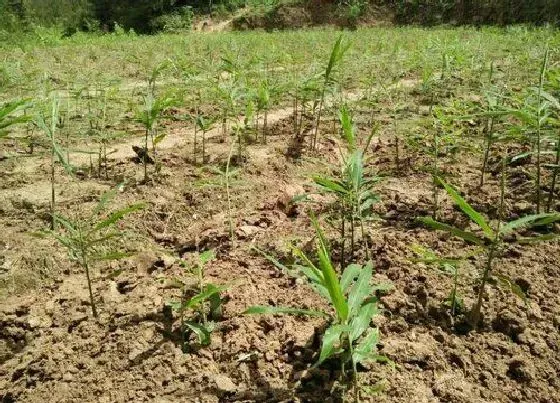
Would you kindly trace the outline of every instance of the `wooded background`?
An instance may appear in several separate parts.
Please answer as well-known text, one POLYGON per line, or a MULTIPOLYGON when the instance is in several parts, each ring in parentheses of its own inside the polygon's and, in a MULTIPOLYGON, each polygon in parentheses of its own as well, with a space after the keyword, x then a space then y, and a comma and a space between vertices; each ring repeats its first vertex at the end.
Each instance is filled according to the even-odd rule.
MULTIPOLYGON (((22 29, 33 24, 45 26, 60 25, 72 32, 79 30, 113 30, 116 24, 127 29, 131 28, 138 32, 153 32, 162 27, 158 18, 168 15, 188 17, 185 10, 206 13, 218 7, 223 11, 232 11, 248 4, 257 5, 261 3, 272 6, 286 0, 0 0, 0 30, 13 30, 22 29)), ((395 17, 395 22, 401 24, 436 24, 441 23, 464 24, 499 24, 528 23, 539 24, 548 23, 557 24, 560 20, 560 0, 369 0, 330 0, 330 2, 339 2, 341 7, 358 5, 366 9, 371 5, 386 7, 395 17)), ((298 4, 305 5, 303 0, 298 4)))

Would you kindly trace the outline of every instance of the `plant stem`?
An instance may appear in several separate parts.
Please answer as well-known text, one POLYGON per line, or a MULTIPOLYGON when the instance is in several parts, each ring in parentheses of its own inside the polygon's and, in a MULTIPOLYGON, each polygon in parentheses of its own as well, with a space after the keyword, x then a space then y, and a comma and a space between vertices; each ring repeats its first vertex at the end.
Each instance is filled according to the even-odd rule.
POLYGON ((324 99, 325 95, 325 90, 326 82, 322 90, 319 105, 315 127, 312 142, 312 150, 314 151, 316 147, 318 131, 319 126, 321 121, 321 117, 323 106, 324 99))
POLYGON ((486 144, 484 156, 483 160, 483 164, 481 170, 480 182, 480 186, 484 186, 485 173, 488 161, 490 149, 492 145, 493 132, 494 122, 494 118, 492 117, 489 124, 487 124, 487 128, 485 128, 489 131, 486 133, 486 144))
POLYGON ((206 140, 205 139, 206 132, 207 131, 203 130, 202 135, 202 162, 203 166, 205 163, 205 149, 206 145, 205 144, 206 140))
POLYGON ((556 185, 560 162, 560 134, 559 134, 556 145, 556 152, 555 165, 553 168, 553 175, 551 181, 550 190, 547 203, 546 212, 550 212, 554 196, 556 185))
POLYGON ((473 308, 469 319, 472 326, 476 329, 480 320, 481 307, 482 307, 484 291, 492 269, 492 265, 496 250, 498 241, 497 237, 493 242, 489 249, 481 283, 479 288, 478 293, 477 301, 473 308))
POLYGON ((346 238, 345 240, 346 233, 345 235, 346 210, 343 202, 341 206, 341 221, 342 219, 341 228, 341 272, 344 270, 345 266, 345 246, 346 238))
POLYGON ((268 122, 268 108, 265 108, 264 113, 263 132, 263 141, 265 145, 267 142, 267 134, 268 126, 267 128, 268 122))
MULTIPOLYGON (((233 225, 232 212, 231 199, 229 177, 230 179, 230 173, 229 169, 230 169, 231 158, 233 154, 234 147, 235 141, 231 141, 230 149, 226 165, 225 177, 226 185, 226 190, 228 206, 228 215, 230 238, 232 250, 235 246, 235 237, 233 225)), ((239 132, 239 128, 236 128, 236 132, 237 136, 240 136, 239 132)))
POLYGON ((88 253, 85 240, 84 241, 81 226, 78 226, 78 234, 79 238, 80 250, 82 261, 82 265, 85 271, 87 281, 88 289, 93 316, 97 319, 98 315, 94 298, 92 289, 92 285, 91 281, 88 258, 88 253))
POLYGON ((147 183, 148 179, 147 168, 148 158, 147 160, 148 144, 149 129, 146 127, 145 133, 144 150, 145 153, 143 157, 144 169, 144 182, 147 183))
POLYGON ((547 47, 541 69, 539 79, 539 84, 537 98, 537 158, 536 193, 536 213, 539 214, 541 209, 541 121, 542 93, 545 77, 548 62, 549 52, 548 46, 547 47))
MULTIPOLYGON (((199 288, 199 292, 202 293, 204 288, 204 272, 203 265, 199 263, 198 266, 198 276, 199 288)), ((203 322, 206 327, 207 324, 207 316, 205 311, 203 307, 199 310, 202 316, 203 322)))
POLYGON ((51 202, 50 209, 51 215, 51 229, 54 231, 56 227, 55 210, 55 144, 54 131, 51 135, 51 141, 52 139, 51 148, 51 202))
POLYGON ((454 317, 456 313, 456 306, 457 290, 458 270, 458 264, 460 263, 456 263, 453 267, 454 267, 454 274, 452 294, 452 300, 451 315, 454 317))
POLYGON ((487 259, 484 270, 482 279, 478 293, 477 302, 473 308, 470 318, 471 324, 475 329, 479 322, 485 287, 492 271, 493 263, 498 247, 501 241, 500 229, 504 214, 505 191, 506 163, 505 158, 502 158, 502 169, 500 185, 500 202, 498 214, 498 221, 495 233, 496 234, 488 251, 487 259))

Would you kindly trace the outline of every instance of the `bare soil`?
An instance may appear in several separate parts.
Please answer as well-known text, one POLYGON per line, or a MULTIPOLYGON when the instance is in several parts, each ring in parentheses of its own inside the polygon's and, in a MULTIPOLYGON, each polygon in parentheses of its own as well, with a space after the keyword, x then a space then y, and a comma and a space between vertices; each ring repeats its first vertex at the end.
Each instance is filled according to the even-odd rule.
MULTIPOLYGON (((289 109, 268 116, 271 127, 266 144, 249 144, 241 174, 232 187, 236 241, 233 249, 229 240, 226 196, 222 186, 208 186, 219 179, 201 166, 192 165, 192 131, 179 123, 169 123, 165 129, 170 132, 157 153, 163 169, 149 184, 141 183, 142 167, 132 161, 132 144, 141 144, 140 138, 115 146, 117 151, 109 156, 108 179, 88 175, 88 157, 71 156, 75 163, 83 164, 86 175, 80 180, 58 175, 57 194, 60 209, 66 213, 84 211, 94 204, 100 194, 125 178, 128 182, 118 201, 119 205, 144 199, 149 207, 125 224, 130 236, 123 247, 138 251, 133 258, 98 266, 93 280, 100 318, 92 318, 84 273, 69 262, 63 249, 52 240, 34 238, 29 233, 47 227, 49 197, 48 158, 36 156, 0 161, 0 224, 3 234, 0 242, 3 294, 0 307, 0 395, 2 402, 231 402, 342 402, 339 368, 331 364, 313 370, 324 324, 323 319, 239 315, 250 305, 289 305, 304 308, 329 308, 304 282, 290 278, 250 249, 254 245, 283 259, 288 256, 289 241, 308 249, 314 237, 305 209, 319 207, 291 204, 292 197, 313 190, 308 176, 325 169, 316 157, 335 163, 339 152, 328 122, 324 125, 316 155, 303 148, 300 158, 287 155, 294 142, 289 109), (179 260, 191 262, 197 250, 215 248, 218 258, 207 267, 207 281, 234 286, 226 292, 224 318, 213 333, 212 345, 183 352, 178 334, 163 306, 178 294, 160 281, 185 274, 179 260)), ((375 281, 393 283, 393 290, 382 296, 382 313, 376 320, 381 332, 380 352, 395 362, 395 367, 377 363, 359 368, 362 385, 371 387, 382 385, 379 392, 364 390, 365 401, 400 402, 560 402, 560 248, 558 242, 537 245, 509 246, 497 262, 496 270, 510 277, 528 293, 527 304, 507 290, 492 284, 488 290, 482 328, 465 333, 442 303, 451 290, 452 279, 433 268, 412 262, 411 244, 417 243, 454 257, 468 248, 460 241, 415 225, 413 218, 431 213, 431 178, 423 169, 430 160, 409 150, 403 150, 397 167, 394 157, 393 133, 387 128, 376 142, 368 167, 386 176, 377 187, 382 200, 375 208, 381 219, 367 227, 367 242, 376 270, 375 281)), ((499 177, 489 172, 486 186, 478 187, 478 160, 466 154, 447 167, 455 185, 465 193, 476 208, 495 218, 499 177)), ((529 167, 520 165, 508 175, 507 215, 510 219, 531 209, 529 167)), ((473 285, 484 256, 469 258, 461 269, 460 288, 468 308, 473 302, 473 285)), ((217 131, 209 133, 208 150, 209 164, 220 165, 227 158, 229 147, 217 131)), ((466 221, 440 192, 443 220, 465 225, 466 221)), ((364 257, 364 239, 356 258, 364 257)))

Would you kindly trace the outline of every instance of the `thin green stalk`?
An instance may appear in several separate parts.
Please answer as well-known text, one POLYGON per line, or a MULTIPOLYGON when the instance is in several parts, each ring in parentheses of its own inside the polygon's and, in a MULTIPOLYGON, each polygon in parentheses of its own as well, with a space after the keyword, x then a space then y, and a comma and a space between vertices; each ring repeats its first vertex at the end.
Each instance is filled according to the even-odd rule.
POLYGON ((438 175, 438 138, 437 133, 438 132, 434 131, 434 137, 433 135, 434 144, 434 148, 433 171, 433 195, 432 193, 433 201, 433 207, 432 218, 437 221, 438 205, 438 186, 436 178, 438 175))
POLYGON ((325 84, 322 90, 319 105, 314 132, 312 140, 312 150, 315 150, 317 141, 318 129, 321 121, 321 117, 323 106, 324 98, 325 96, 326 84, 325 84))
POLYGON ((147 158, 148 142, 149 130, 147 127, 145 131, 144 151, 146 154, 145 153, 143 157, 144 169, 144 181, 146 184, 148 180, 147 167, 148 160, 147 158))
POLYGON ((84 241, 81 226, 78 226, 79 242, 82 261, 82 265, 85 271, 90 299, 92 310, 93 315, 96 319, 98 316, 96 306, 93 294, 91 281, 90 274, 88 258, 88 254, 85 239, 84 241))
POLYGON ((494 124, 494 117, 492 117, 489 124, 487 124, 487 128, 488 132, 486 134, 486 143, 484 156, 483 160, 483 164, 481 168, 480 182, 480 186, 484 186, 485 173, 488 161, 490 149, 492 145, 492 140, 494 124))
POLYGON ((544 58, 540 73, 537 100, 537 145, 537 157, 536 194, 537 199, 536 202, 536 211, 539 215, 541 208, 541 114, 542 94, 548 61, 549 55, 549 50, 547 46, 544 58))
POLYGON ((498 221, 495 236, 489 249, 486 262, 483 273, 482 279, 478 293, 477 301, 471 313, 471 324, 476 328, 480 320, 480 315, 482 306, 485 287, 490 277, 490 273, 492 272, 493 262, 501 240, 500 235, 501 223, 503 219, 503 214, 505 198, 505 184, 506 168, 505 157, 502 160, 502 169, 500 185, 500 202, 498 214, 498 221))
POLYGON ((50 208, 51 212, 51 229, 54 231, 56 227, 55 210, 55 135, 53 131, 51 134, 51 156, 50 160, 51 164, 51 204, 50 208))
MULTIPOLYGON (((230 238, 232 250, 235 246, 235 236, 233 223, 232 212, 231 199, 230 184, 229 179, 230 181, 230 166, 231 160, 233 153, 235 141, 232 141, 231 143, 227 161, 225 174, 226 190, 228 206, 228 215, 230 238)), ((238 137, 240 136, 239 129, 240 128, 236 128, 236 133, 238 137)))
POLYGON ((345 203, 342 203, 341 208, 341 217, 342 221, 341 226, 341 272, 344 270, 345 266, 345 254, 346 232, 345 226, 346 218, 346 210, 344 204, 345 203))
POLYGON ((268 109, 267 107, 264 111, 263 133, 263 141, 265 145, 267 142, 268 121, 268 109))
POLYGON ((203 130, 202 137, 202 163, 204 166, 205 162, 206 144, 206 132, 207 131, 203 130))
POLYGON ((550 212, 553 202, 556 185, 557 179, 560 163, 560 134, 558 135, 556 146, 556 152, 555 165, 553 169, 553 175, 551 181, 550 190, 547 203, 546 212, 550 212))
MULTIPOLYGON (((198 266, 198 276, 199 288, 199 292, 202 293, 204 289, 204 272, 203 265, 199 263, 198 266)), ((199 310, 202 315, 203 323, 206 327, 207 323, 207 316, 205 311, 203 307, 199 310)))
POLYGON ((351 358, 352 370, 352 380, 354 388, 354 402, 357 403, 360 401, 359 390, 358 378, 357 371, 357 365, 354 359, 353 358, 353 344, 351 339, 350 338, 350 334, 348 334, 349 353, 351 358))
POLYGON ((361 233, 363 241, 365 244, 365 248, 366 260, 369 261, 369 247, 365 232, 363 220, 361 217, 360 220, 361 233))

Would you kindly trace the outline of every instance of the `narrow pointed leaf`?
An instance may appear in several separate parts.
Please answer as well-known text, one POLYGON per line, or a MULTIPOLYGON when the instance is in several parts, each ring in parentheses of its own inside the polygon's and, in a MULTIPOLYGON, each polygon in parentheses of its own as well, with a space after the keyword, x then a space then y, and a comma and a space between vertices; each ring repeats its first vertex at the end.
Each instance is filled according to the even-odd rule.
POLYGON ((324 279, 325 285, 329 293, 333 305, 341 322, 345 322, 348 318, 349 310, 348 306, 343 294, 335 271, 331 261, 330 255, 325 238, 315 218, 313 218, 312 222, 316 230, 318 238, 318 254, 320 266, 324 279))
POLYGON ((481 228, 486 236, 490 239, 494 239, 494 231, 490 227, 482 215, 475 210, 469 203, 464 200, 454 188, 447 184, 439 178, 437 178, 438 182, 443 185, 446 190, 451 197, 461 210, 474 222, 481 228))
POLYGON ((506 235, 518 229, 523 228, 539 225, 545 225, 560 220, 560 213, 544 213, 540 214, 529 215, 516 220, 510 222, 503 226, 500 232, 502 235, 506 235))
POLYGON ((484 240, 480 239, 473 233, 464 231, 450 225, 433 220, 431 217, 423 217, 416 220, 434 229, 439 230, 445 231, 468 242, 474 243, 474 244, 482 246, 484 245, 484 240))
POLYGON ((100 222, 94 227, 94 230, 99 230, 108 227, 113 224, 117 222, 125 216, 133 212, 141 210, 145 207, 145 203, 137 203, 115 212, 110 215, 107 219, 100 222))

